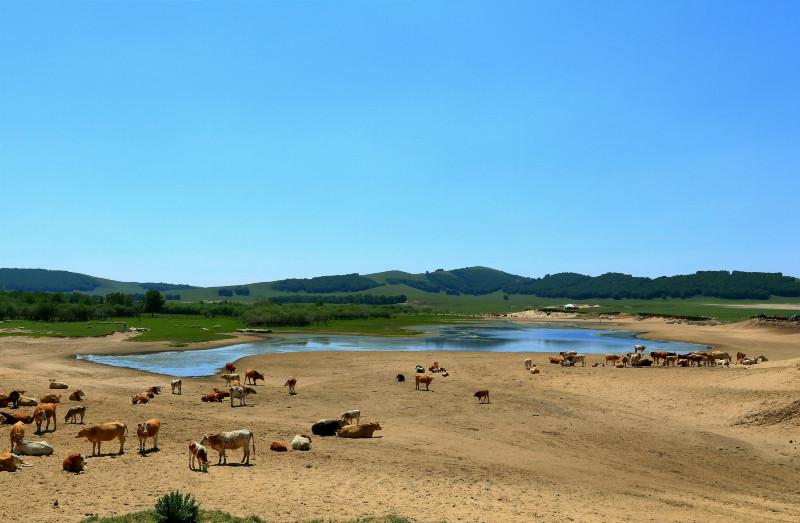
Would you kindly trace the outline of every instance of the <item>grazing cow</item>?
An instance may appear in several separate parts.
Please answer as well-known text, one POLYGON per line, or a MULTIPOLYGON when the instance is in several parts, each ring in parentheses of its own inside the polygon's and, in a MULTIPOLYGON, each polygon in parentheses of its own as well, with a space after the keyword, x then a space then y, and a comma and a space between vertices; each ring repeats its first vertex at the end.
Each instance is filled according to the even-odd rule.
POLYGON ((287 452, 288 450, 287 444, 280 442, 272 442, 270 446, 270 450, 272 451, 281 452, 287 452))
POLYGON ((344 420, 338 419, 324 419, 318 421, 311 426, 312 434, 322 436, 334 436, 345 424, 344 420))
POLYGON ((530 358, 526 358, 523 362, 524 365, 526 370, 530 370, 530 369, 533 365, 532 359, 530 358))
POLYGON ((252 369, 247 369, 245 373, 245 384, 247 384, 249 379, 252 385, 257 385, 256 380, 260 380, 265 381, 265 376, 256 370, 252 369))
POLYGON ((234 373, 236 369, 236 368, 233 363, 229 362, 230 363, 226 363, 224 368, 225 368, 226 373, 234 373))
POLYGON ((572 362, 573 367, 574 366, 578 364, 576 363, 582 363, 583 368, 584 367, 586 366, 586 356, 583 354, 573 354, 568 356, 567 355, 567 359, 572 362))
POLYGON ((221 377, 225 380, 226 384, 226 387, 231 387, 234 382, 238 382, 240 381, 240 377, 238 373, 236 374, 228 373, 226 374, 222 374, 221 377))
POLYGON ((239 399, 239 406, 246 406, 246 396, 250 394, 256 394, 255 390, 249 387, 237 386, 230 388, 230 401, 231 407, 234 407, 234 398, 239 399))
POLYGON ((170 382, 172 394, 176 394, 181 395, 182 393, 182 380, 180 379, 175 379, 170 382))
POLYGON ((742 352, 737 352, 736 357, 736 365, 741 364, 742 360, 746 358, 746 354, 742 352))
POLYGON ((360 414, 361 416, 360 410, 350 410, 341 414, 341 418, 345 421, 345 424, 349 425, 353 424, 358 425, 360 421, 360 414))
POLYGON ((190 470, 195 470, 195 461, 196 459, 202 472, 208 472, 209 461, 208 459, 206 447, 195 441, 189 443, 190 458, 189 465, 190 470))
POLYGON ((417 365, 415 368, 416 373, 424 373, 425 371, 425 370, 424 366, 420 365, 417 365))
POLYGON ((153 446, 152 450, 158 450, 157 440, 160 429, 160 419, 151 419, 143 423, 137 424, 137 435, 139 442, 139 450, 141 454, 145 452, 146 441, 149 437, 153 439, 153 446))
POLYGON ((378 422, 372 422, 356 426, 352 425, 343 427, 338 433, 338 437, 345 438, 373 438, 373 433, 377 430, 382 430, 378 422))
POLYGON ((45 431, 49 430, 50 421, 52 418, 54 426, 53 431, 57 430, 56 421, 56 405, 51 403, 44 403, 36 407, 33 414, 37 429, 36 433, 42 433, 41 427, 42 421, 46 421, 46 426, 45 431))
POLYGON ((485 403, 490 403, 489 390, 488 389, 484 389, 477 391, 476 391, 473 396, 477 398, 479 403, 484 403, 484 399, 485 399, 485 403))
POLYGON ((296 435, 291 442, 291 446, 293 450, 306 451, 311 451, 311 438, 307 435, 296 435))
POLYGON ((80 453, 74 452, 67 455, 63 461, 62 466, 63 470, 72 473, 80 473, 86 470, 85 463, 85 457, 80 453))
POLYGON ((132 404, 136 405, 137 404, 146 404, 148 403, 150 398, 145 394, 140 393, 133 396, 132 397, 132 404))
POLYGON ((25 435, 25 430, 24 423, 20 422, 16 422, 11 428, 10 435, 10 451, 13 451, 14 447, 16 443, 23 440, 25 435))
POLYGON ((36 441, 21 440, 16 443, 12 451, 15 454, 19 455, 38 456, 51 455, 55 449, 45 441, 36 441))
POLYGON ((124 423, 118 422, 107 422, 83 428, 78 434, 76 438, 84 437, 93 444, 92 456, 100 455, 100 449, 102 441, 111 441, 117 438, 120 443, 119 454, 123 454, 124 450, 124 445, 127 434, 127 427, 124 423))
POLYGON ((605 363, 609 365, 615 364, 623 358, 623 356, 619 354, 606 354, 604 355, 605 363))
POLYGON ((54 404, 56 403, 60 403, 61 394, 47 394, 39 397, 39 402, 43 404, 46 403, 54 404))
POLYGON ((404 374, 400 373, 399 372, 396 376, 396 381, 399 382, 405 382, 405 378, 404 374))
POLYGON ((31 466, 23 461, 21 457, 15 454, 11 453, 4 453, 0 455, 0 471, 11 472, 15 472, 22 467, 27 467, 31 466))
POLYGON ((284 385, 285 386, 289 388, 288 392, 291 396, 292 395, 296 394, 295 386, 296 386, 297 381, 295 377, 291 376, 286 380, 286 381, 284 385))
POLYGON ((82 401, 87 398, 85 394, 82 390, 78 389, 74 391, 69 395, 69 399, 73 401, 82 401))
POLYGON ((201 397, 201 401, 204 402, 222 402, 224 396, 220 393, 210 393, 201 397))
POLYGON ((4 418, 0 424, 5 424, 12 425, 18 422, 21 422, 25 424, 31 424, 34 420, 33 416, 29 414, 25 413, 12 413, 0 412, 0 416, 4 418))
POLYGON ((233 450, 243 448, 243 456, 241 463, 249 464, 250 460, 250 449, 249 445, 252 444, 252 451, 255 452, 255 444, 253 432, 245 428, 237 431, 222 432, 211 435, 204 434, 200 442, 200 444, 211 448, 218 451, 219 455, 219 459, 218 464, 227 464, 226 450, 233 450))
POLYGON ((69 408, 66 414, 64 420, 67 424, 71 418, 73 424, 77 423, 77 417, 80 416, 80 424, 84 424, 84 418, 86 411, 86 406, 82 405, 78 405, 69 408))
POLYGON ((559 365, 565 359, 561 356, 555 356, 557 357, 550 356, 552 357, 548 357, 548 359, 551 364, 555 364, 559 365))
POLYGON ((49 389, 68 389, 69 387, 68 385, 62 382, 58 382, 54 380, 50 380, 49 387, 49 389))
POLYGON ((420 390, 420 383, 425 384, 425 390, 427 391, 429 390, 429 386, 432 381, 435 377, 424 375, 415 375, 415 382, 416 390, 420 390))

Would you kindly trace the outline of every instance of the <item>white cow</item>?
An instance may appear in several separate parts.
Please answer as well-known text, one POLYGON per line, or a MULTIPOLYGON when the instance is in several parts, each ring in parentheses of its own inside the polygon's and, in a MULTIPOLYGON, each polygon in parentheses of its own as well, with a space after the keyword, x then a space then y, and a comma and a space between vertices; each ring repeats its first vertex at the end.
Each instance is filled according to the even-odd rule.
POLYGON ((523 361, 526 370, 530 370, 533 364, 532 359, 530 358, 528 358, 523 361))
POLYGON ((226 374, 222 374, 221 376, 226 382, 226 387, 230 387, 232 383, 236 382, 236 383, 240 382, 240 375, 237 373, 230 373, 226 374))
POLYGON ((350 410, 342 413, 340 417, 345 421, 348 426, 353 424, 358 425, 360 421, 360 410, 350 410), (355 423, 352 422, 355 421, 355 423))
POLYGON ((311 438, 306 435, 296 435, 292 441, 291 446, 293 450, 307 451, 311 451, 311 438))
POLYGON ((231 407, 235 406, 234 405, 234 398, 239 399, 239 406, 246 406, 246 396, 250 394, 256 394, 256 392, 253 388, 247 387, 238 386, 234 386, 229 389, 230 395, 230 399, 231 407))
POLYGON ((175 379, 177 380, 173 380, 169 383, 171 384, 172 394, 182 394, 182 380, 180 379, 175 379))
POLYGON ((204 446, 218 451, 219 455, 218 464, 227 464, 226 450, 233 450, 243 448, 244 454, 241 463, 249 464, 250 458, 250 444, 252 444, 252 450, 255 454, 255 442, 253 432, 247 429, 241 429, 236 431, 222 432, 211 435, 204 434, 199 443, 204 446))
POLYGON ((45 441, 36 441, 22 440, 17 442, 14 447, 13 452, 18 455, 38 456, 49 455, 53 454, 54 448, 45 441))

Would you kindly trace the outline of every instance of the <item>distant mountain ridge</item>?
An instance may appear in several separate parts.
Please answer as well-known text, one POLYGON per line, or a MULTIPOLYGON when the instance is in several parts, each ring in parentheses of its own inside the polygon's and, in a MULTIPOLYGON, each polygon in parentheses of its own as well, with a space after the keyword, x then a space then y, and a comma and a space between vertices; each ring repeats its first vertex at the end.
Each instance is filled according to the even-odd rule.
POLYGON ((486 267, 477 266, 450 270, 441 269, 417 274, 400 271, 390 271, 365 275, 356 274, 334 275, 300 279, 296 278, 234 286, 198 287, 185 284, 122 282, 62 270, 0 268, 0 291, 75 292, 106 294, 110 292, 143 293, 150 289, 184 293, 187 299, 209 299, 218 295, 224 298, 241 295, 242 299, 264 295, 300 294, 361 293, 381 294, 381 287, 387 288, 385 294, 398 294, 412 289, 423 293, 459 295, 483 295, 497 292, 544 297, 574 299, 612 298, 629 299, 684 298, 699 296, 733 299, 767 299, 771 296, 800 297, 800 279, 778 273, 730 271, 701 271, 688 275, 665 276, 657 278, 638 277, 620 273, 608 273, 598 276, 590 276, 574 273, 561 273, 535 278, 521 276, 486 267))

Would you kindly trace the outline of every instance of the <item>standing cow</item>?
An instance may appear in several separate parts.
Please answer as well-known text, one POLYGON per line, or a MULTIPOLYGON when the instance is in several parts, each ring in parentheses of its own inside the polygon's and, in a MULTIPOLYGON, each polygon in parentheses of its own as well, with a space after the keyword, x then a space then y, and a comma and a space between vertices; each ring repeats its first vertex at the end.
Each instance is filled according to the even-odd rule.
POLYGON ((250 445, 252 445, 252 452, 255 453, 255 444, 253 432, 245 428, 236 431, 222 432, 211 435, 204 434, 200 442, 201 445, 206 446, 218 451, 219 455, 218 464, 227 464, 226 450, 233 450, 243 448, 243 457, 240 463, 249 464, 250 460, 250 445))
POLYGON ((93 444, 92 456, 100 455, 100 449, 102 441, 111 441, 117 438, 120 443, 119 454, 123 454, 125 440, 128 432, 127 427, 124 423, 118 422, 107 422, 83 428, 78 434, 76 438, 84 437, 93 444))

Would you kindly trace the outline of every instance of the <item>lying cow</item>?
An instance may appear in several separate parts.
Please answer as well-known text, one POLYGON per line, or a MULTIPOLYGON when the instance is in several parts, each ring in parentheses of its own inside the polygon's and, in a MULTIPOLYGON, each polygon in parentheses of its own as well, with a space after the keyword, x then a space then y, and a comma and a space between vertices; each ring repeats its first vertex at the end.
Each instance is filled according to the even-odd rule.
POLYGON ((15 472, 23 467, 27 467, 31 466, 23 461, 21 457, 15 454, 11 453, 4 453, 0 455, 0 471, 15 472))
POLYGON ((340 417, 346 422, 344 423, 350 425, 353 424, 358 425, 360 421, 360 410, 348 410, 350 411, 343 412, 340 417))
POLYGON ((338 433, 338 437, 345 438, 372 438, 375 431, 382 430, 378 422, 373 422, 360 425, 351 425, 343 427, 338 433))
POLYGON ((50 420, 52 419, 54 427, 53 431, 57 430, 56 409, 56 405, 51 403, 44 403, 36 407, 33 415, 37 428, 37 433, 42 433, 41 426, 44 420, 46 423, 45 431, 49 431, 50 420))
POLYGON ((312 430, 312 434, 322 436, 334 436, 345 424, 344 420, 338 419, 323 419, 313 424, 311 428, 312 430))
POLYGON ((178 395, 182 394, 182 380, 180 379, 176 379, 170 381, 172 395, 173 394, 178 394, 178 395))
POLYGON ((45 441, 35 441, 21 440, 16 443, 13 449, 13 453, 19 455, 36 456, 51 455, 55 449, 45 441))
POLYGON ((140 453, 144 453, 147 439, 152 437, 153 441, 153 446, 152 450, 158 450, 157 440, 160 429, 160 419, 151 419, 143 423, 137 424, 137 435, 139 442, 139 449, 140 453))
POLYGON ((19 406, 23 406, 34 407, 38 405, 38 400, 34 398, 28 397, 20 396, 18 403, 19 406))
POLYGON ((86 406, 82 405, 78 405, 69 408, 66 414, 64 420, 66 424, 71 420, 73 424, 79 423, 77 421, 78 416, 80 416, 80 424, 84 424, 84 418, 86 411, 86 406))
POLYGON ((60 403, 61 398, 61 394, 51 394, 53 393, 40 396, 39 401, 41 404, 48 403, 53 404, 60 403))
POLYGON ((15 409, 19 408, 22 395, 25 391, 21 391, 13 390, 8 395, 0 394, 0 407, 4 408, 10 406, 15 409))
POLYGON ((136 405, 137 404, 146 404, 148 403, 150 398, 149 398, 147 394, 141 393, 132 396, 132 404, 136 405))
POLYGON ((221 393, 210 393, 201 397, 201 401, 204 402, 222 402, 224 397, 221 393))
POLYGON ((195 460, 197 460, 200 469, 204 472, 208 472, 209 461, 206 448, 198 442, 193 441, 189 443, 190 459, 189 466, 190 470, 195 470, 195 460))
POLYGON ((5 424, 12 425, 18 422, 21 422, 25 424, 31 424, 34 420, 33 416, 29 414, 25 413, 14 413, 0 412, 0 416, 4 417, 0 424, 5 424))
POLYGON ((50 380, 49 387, 49 389, 68 389, 69 387, 67 384, 53 380, 50 380))
POLYGON ((272 451, 279 452, 287 452, 288 450, 287 444, 286 444, 282 442, 272 442, 270 446, 270 450, 272 451))
POLYGON ((117 438, 120 443, 119 454, 123 454, 124 450, 124 445, 128 430, 126 424, 119 422, 107 422, 83 428, 78 434, 76 438, 84 437, 93 444, 92 456, 100 455, 100 449, 102 441, 111 441, 117 438))
POLYGON ((199 444, 218 450, 219 456, 218 464, 227 464, 226 450, 233 450, 243 448, 243 457, 240 463, 249 464, 250 460, 250 446, 252 443, 252 451, 255 452, 255 444, 253 432, 245 428, 237 431, 222 432, 211 435, 204 434, 199 444))
POLYGON ((260 380, 264 381, 265 379, 264 375, 254 369, 247 369, 245 373, 245 384, 248 384, 248 380, 253 386, 257 385, 256 380, 260 380))
POLYGON ((82 390, 78 389, 74 391, 69 395, 69 399, 73 401, 82 401, 87 398, 85 394, 82 390))
POLYGON ((306 451, 311 451, 311 438, 307 435, 296 435, 291 442, 291 446, 293 450, 306 451))
POLYGON ((565 359, 561 356, 552 356, 548 357, 548 359, 551 364, 557 364, 555 365, 561 364, 561 362, 565 359))
POLYGON ((63 470, 72 473, 80 473, 86 470, 85 463, 85 457, 80 453, 74 452, 67 455, 63 461, 62 466, 63 470))

